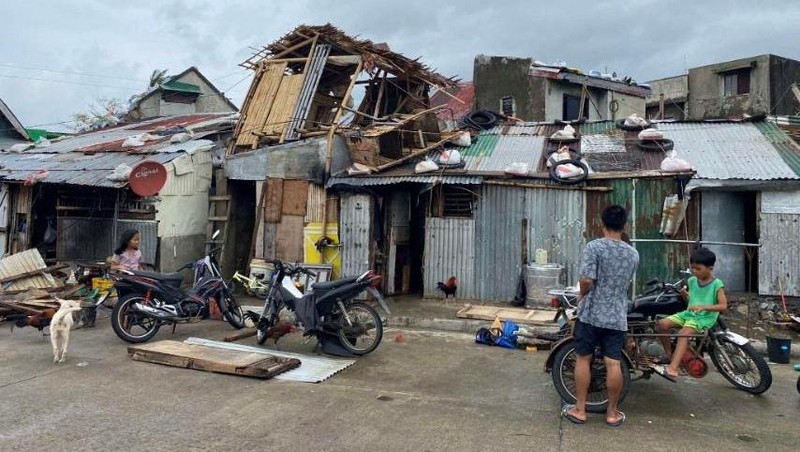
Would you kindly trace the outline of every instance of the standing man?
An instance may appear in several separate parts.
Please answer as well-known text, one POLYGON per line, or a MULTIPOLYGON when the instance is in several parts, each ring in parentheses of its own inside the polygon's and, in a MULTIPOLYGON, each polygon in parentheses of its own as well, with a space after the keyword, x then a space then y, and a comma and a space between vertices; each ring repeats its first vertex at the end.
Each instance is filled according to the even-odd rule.
POLYGON ((621 362, 627 325, 628 290, 639 262, 638 251, 623 241, 622 236, 627 220, 627 212, 622 206, 612 205, 603 210, 602 218, 604 237, 589 242, 583 251, 580 270, 580 300, 574 334, 576 358, 575 373, 576 403, 565 405, 561 414, 573 423, 582 424, 586 422, 585 404, 591 377, 590 366, 596 346, 600 347, 606 368, 607 377, 608 402, 606 422, 609 426, 621 426, 625 420, 625 415, 617 408, 622 386, 621 362))

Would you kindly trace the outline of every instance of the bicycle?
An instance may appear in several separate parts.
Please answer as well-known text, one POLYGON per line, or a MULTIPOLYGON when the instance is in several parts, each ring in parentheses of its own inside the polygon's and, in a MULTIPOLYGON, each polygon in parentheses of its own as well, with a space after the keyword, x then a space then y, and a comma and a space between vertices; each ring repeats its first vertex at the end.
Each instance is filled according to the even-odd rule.
POLYGON ((236 271, 231 279, 241 284, 246 294, 260 298, 266 298, 269 292, 270 286, 268 279, 259 279, 247 276, 236 271))

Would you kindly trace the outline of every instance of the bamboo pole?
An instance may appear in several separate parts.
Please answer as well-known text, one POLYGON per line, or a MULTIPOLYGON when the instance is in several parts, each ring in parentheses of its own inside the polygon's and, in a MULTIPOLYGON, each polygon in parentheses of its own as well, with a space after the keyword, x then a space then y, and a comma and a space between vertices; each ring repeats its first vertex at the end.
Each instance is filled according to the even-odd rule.
POLYGON ((431 145, 427 147, 414 152, 406 156, 380 166, 376 167, 376 173, 399 165, 404 162, 414 158, 425 154, 447 142, 451 137, 446 138, 442 139, 431 145))
MULTIPOLYGON (((363 68, 363 59, 360 58, 356 69, 353 74, 352 79, 343 97, 339 108, 338 108, 327 135, 327 141, 325 161, 325 181, 330 177, 333 142, 333 138, 339 125, 338 123, 341 117, 345 107, 350 98, 357 79, 363 68)), ((328 217, 328 197, 327 190, 323 185, 323 213, 321 233, 324 236, 326 232, 328 217)))

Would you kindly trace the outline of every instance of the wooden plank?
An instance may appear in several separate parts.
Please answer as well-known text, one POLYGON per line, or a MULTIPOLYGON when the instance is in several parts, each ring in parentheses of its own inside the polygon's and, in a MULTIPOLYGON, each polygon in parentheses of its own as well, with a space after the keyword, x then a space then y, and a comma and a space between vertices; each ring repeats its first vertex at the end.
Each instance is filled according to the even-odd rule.
POLYGON ((237 132, 236 145, 239 146, 251 147, 257 144, 259 138, 251 132, 257 131, 261 131, 264 127, 275 99, 287 66, 286 62, 275 64, 269 64, 260 69, 256 87, 252 97, 248 101, 247 107, 243 114, 243 120, 237 132))
POLYGON ((300 361, 294 358, 287 358, 271 356, 266 357, 262 354, 220 349, 197 345, 186 344, 178 341, 165 340, 158 342, 128 347, 128 354, 133 360, 148 362, 177 367, 221 373, 266 379, 300 366, 300 361))
POLYGON ((283 195, 281 212, 285 215, 303 215, 306 213, 306 209, 308 194, 308 188, 309 184, 307 181, 299 180, 284 180, 283 185, 283 195))
POLYGON ((457 312, 456 317, 468 319, 487 320, 493 320, 498 317, 502 320, 510 320, 520 324, 544 326, 545 325, 553 325, 555 322, 556 311, 538 310, 530 310, 522 308, 486 306, 466 306, 457 312))
POLYGON ((303 251, 304 241, 304 215, 284 215, 278 224, 275 242, 275 253, 277 258, 289 262, 303 262, 304 255, 303 251))
POLYGON ((262 243, 263 255, 260 257, 267 258, 273 258, 277 257, 276 251, 277 223, 271 223, 263 223, 263 232, 262 243))
POLYGON ((30 271, 16 275, 0 278, 0 284, 8 282, 26 278, 32 276, 37 276, 43 273, 50 273, 57 270, 69 267, 69 264, 56 264, 58 265, 49 266, 45 268, 30 271))
POLYGON ((264 126, 261 131, 266 135, 283 135, 293 110, 305 78, 305 74, 297 74, 293 75, 283 75, 280 85, 275 95, 275 99, 264 126))
POLYGON ((267 179, 267 185, 266 198, 264 204, 264 222, 280 222, 282 210, 283 196, 283 187, 284 181, 281 179, 267 179))
POLYGON ((223 342, 233 342, 249 337, 253 336, 257 334, 257 329, 253 328, 242 330, 238 332, 230 334, 224 337, 223 342))

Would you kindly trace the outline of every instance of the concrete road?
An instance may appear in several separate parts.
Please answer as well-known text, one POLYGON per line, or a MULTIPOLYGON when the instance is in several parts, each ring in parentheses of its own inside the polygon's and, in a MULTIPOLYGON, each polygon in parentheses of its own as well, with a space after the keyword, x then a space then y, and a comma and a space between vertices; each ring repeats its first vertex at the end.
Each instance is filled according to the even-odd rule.
MULTIPOLYGON (((545 354, 476 346, 468 335, 390 330, 379 350, 321 384, 266 381, 173 368, 133 361, 126 356, 126 345, 113 334, 107 320, 99 320, 97 328, 74 330, 66 363, 54 366, 48 338, 29 328, 10 332, 6 324, 0 331, 0 450, 168 450, 459 451, 586 450, 597 451, 700 450, 756 450, 787 451, 800 449, 800 396, 795 389, 796 373, 788 366, 772 366, 775 379, 772 389, 758 398, 736 390, 714 371, 702 380, 687 379, 676 385, 661 379, 635 382, 623 407, 629 418, 625 426, 615 429, 606 426, 601 415, 592 416, 586 425, 576 426, 558 417, 560 402, 548 375, 542 372, 545 354)), ((219 339, 231 331, 222 321, 179 326, 176 336, 164 329, 154 339, 182 339, 191 336, 219 339)), ((283 350, 309 352, 313 346, 292 338, 281 345, 283 350)), ((240 343, 256 345, 251 337, 240 343)))

